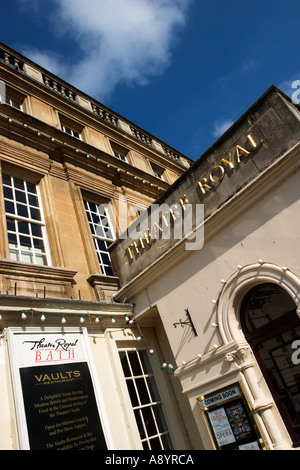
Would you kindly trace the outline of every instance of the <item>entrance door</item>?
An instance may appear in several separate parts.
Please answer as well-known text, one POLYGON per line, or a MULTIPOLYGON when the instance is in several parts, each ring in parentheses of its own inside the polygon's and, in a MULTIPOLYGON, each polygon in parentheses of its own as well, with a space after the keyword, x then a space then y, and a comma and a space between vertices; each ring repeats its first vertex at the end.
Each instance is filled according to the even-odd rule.
POLYGON ((275 284, 261 284, 251 289, 245 297, 241 309, 241 316, 242 326, 245 336, 251 347, 272 394, 275 402, 292 439, 294 447, 300 447, 300 365, 292 345, 296 340, 300 340, 300 320, 296 312, 296 305, 287 292, 275 284))

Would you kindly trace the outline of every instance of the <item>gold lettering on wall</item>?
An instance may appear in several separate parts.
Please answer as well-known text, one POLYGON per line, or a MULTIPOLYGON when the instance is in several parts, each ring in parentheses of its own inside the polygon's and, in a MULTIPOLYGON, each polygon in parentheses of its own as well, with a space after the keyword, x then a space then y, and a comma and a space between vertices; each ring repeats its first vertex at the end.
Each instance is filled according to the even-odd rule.
MULTIPOLYGON (((246 136, 247 140, 241 145, 239 144, 235 146, 234 150, 230 150, 227 155, 221 157, 220 162, 215 164, 210 170, 208 176, 202 178, 197 182, 203 197, 210 191, 218 186, 223 180, 227 171, 231 172, 237 169, 243 160, 247 158, 264 143, 262 139, 258 144, 250 134, 246 136)), ((182 213, 192 208, 186 195, 184 194, 179 200, 179 204, 175 204, 170 207, 167 212, 161 214, 158 222, 154 222, 152 229, 146 232, 135 241, 133 241, 125 250, 130 262, 138 257, 149 247, 173 224, 177 223, 176 221, 182 219, 182 213)))
MULTIPOLYGON (((224 177, 225 173, 225 169, 233 171, 236 167, 232 151, 228 151, 228 156, 221 159, 220 164, 214 165, 211 169, 207 179, 207 177, 201 178, 198 182, 199 187, 202 195, 206 195, 212 188, 220 184, 224 177)), ((253 137, 249 134, 247 137, 247 143, 251 145, 251 150, 247 150, 246 148, 241 145, 235 145, 235 152, 237 164, 238 166, 241 162, 241 157, 249 157, 254 149, 258 149, 262 145, 263 141, 261 141, 258 145, 255 141, 253 137)))

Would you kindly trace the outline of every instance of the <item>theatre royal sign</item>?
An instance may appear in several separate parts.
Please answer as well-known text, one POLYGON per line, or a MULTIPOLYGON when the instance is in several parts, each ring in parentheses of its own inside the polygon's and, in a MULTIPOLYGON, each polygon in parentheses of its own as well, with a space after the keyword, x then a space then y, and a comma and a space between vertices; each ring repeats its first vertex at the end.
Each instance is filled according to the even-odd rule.
MULTIPOLYGON (((152 246, 160 239, 179 239, 187 236, 192 233, 194 227, 199 227, 204 220, 204 207, 205 199, 213 190, 217 190, 227 173, 229 175, 239 169, 243 159, 251 158, 254 154, 263 144, 263 140, 258 141, 255 136, 248 134, 244 139, 232 148, 225 154, 220 155, 216 162, 208 171, 206 175, 204 175, 197 180, 197 185, 194 190, 197 194, 197 198, 192 194, 186 194, 186 187, 180 198, 171 204, 152 204, 148 212, 137 219, 121 237, 130 240, 130 244, 126 247, 125 252, 130 262, 135 260, 152 246), (197 202, 190 203, 190 199, 197 202)), ((200 249, 203 245, 203 237, 198 239, 196 243, 186 245, 186 249, 200 249)))
POLYGON ((262 145, 263 141, 256 143, 253 137, 249 134, 247 136, 247 140, 250 145, 250 151, 240 145, 236 145, 234 150, 229 151, 227 156, 220 159, 220 163, 213 166, 210 171, 208 177, 201 178, 198 182, 202 195, 206 195, 212 188, 220 184, 223 179, 225 175, 225 170, 229 170, 231 172, 236 169, 240 165, 242 157, 249 157, 253 151, 258 149, 262 145))

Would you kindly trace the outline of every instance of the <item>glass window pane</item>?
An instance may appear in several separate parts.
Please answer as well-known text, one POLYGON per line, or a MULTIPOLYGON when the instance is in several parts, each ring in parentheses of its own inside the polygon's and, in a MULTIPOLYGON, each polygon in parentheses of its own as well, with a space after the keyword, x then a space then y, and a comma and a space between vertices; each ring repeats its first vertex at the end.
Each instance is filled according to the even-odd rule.
POLYGON ((40 211, 38 209, 34 208, 31 207, 30 209, 31 219, 40 221, 41 220, 40 211))
POLYGON ((18 227, 19 233, 23 234, 27 234, 31 233, 29 231, 29 223, 25 222, 18 222, 18 227))
POLYGON ((163 449, 167 450, 172 449, 172 444, 169 433, 165 434, 164 433, 161 437, 163 445, 163 449))
POLYGON ((135 413, 135 417, 137 424, 141 440, 142 439, 144 439, 146 437, 143 424, 140 413, 140 410, 135 410, 134 415, 135 413))
POLYGON ((39 207, 37 196, 29 194, 28 197, 29 204, 32 206, 39 207))
POLYGON ((5 209, 6 213, 13 214, 15 214, 15 210, 14 203, 10 201, 5 200, 5 209))
POLYGON ((103 204, 97 206, 97 211, 101 216, 105 216, 106 212, 105 209, 105 205, 103 204))
POLYGON ((20 179, 16 178, 13 179, 14 183, 14 187, 17 189, 23 190, 24 192, 25 188, 24 185, 24 181, 20 179))
POLYGON ((134 376, 137 376, 142 375, 142 372, 138 357, 136 351, 129 351, 128 353, 128 357, 130 362, 131 368, 134 376))
POLYGON ((149 404, 150 400, 146 385, 144 378, 138 378, 136 379, 135 380, 135 384, 136 384, 140 400, 140 401, 142 405, 149 404))
POLYGON ((102 240, 97 239, 96 242, 97 240, 97 244, 98 248, 100 251, 104 251, 105 252, 107 250, 105 242, 102 240))
POLYGON ((154 405, 152 409, 153 409, 155 416, 156 422, 160 432, 162 432, 167 429, 167 423, 166 423, 162 408, 162 407, 159 403, 158 405, 154 405))
POLYGON ((36 255, 36 264, 41 265, 47 265, 47 260, 45 255, 36 255))
POLYGON ((16 248, 17 246, 17 238, 15 234, 13 233, 8 233, 8 237, 9 245, 10 248, 16 248))
POLYGON ((30 237, 20 236, 20 245, 23 247, 31 248, 31 241, 30 237))
POLYGON ((162 449, 160 441, 158 437, 155 438, 151 439, 150 438, 149 443, 152 451, 153 450, 158 450, 162 449))
POLYGON ((7 175, 3 174, 2 177, 3 185, 10 186, 12 185, 11 181, 11 177, 7 175))
POLYGON ((133 381, 131 380, 127 380, 127 385, 131 401, 133 407, 135 407, 139 405, 138 397, 137 396, 133 381))
POLYGON ((19 202, 26 204, 27 203, 26 199, 26 195, 25 192, 20 191, 16 190, 15 193, 16 197, 16 201, 19 202))
POLYGON ((21 204, 17 204, 17 215, 22 217, 27 218, 29 217, 28 212, 27 206, 21 204))
POLYGON ((131 375, 131 374, 127 359, 126 354, 125 352, 120 352, 120 357, 123 370, 125 377, 130 377, 131 375))
POLYGON ((27 190, 29 193, 36 194, 36 185, 32 183, 27 182, 27 190))
POLYGON ((15 231, 16 229, 15 226, 15 221, 12 219, 7 218, 7 230, 12 231, 16 232, 15 231))
POLYGON ((96 214, 97 210, 96 206, 93 202, 89 202, 89 207, 91 212, 95 212, 96 214))
POLYGON ((9 250, 10 254, 10 259, 13 261, 19 261, 19 252, 17 250, 11 249, 9 250))
POLYGON ((160 398, 158 390, 154 377, 147 377, 147 383, 151 396, 152 401, 155 402, 160 401, 160 398))
POLYGON ((38 237, 42 238, 42 231, 41 226, 35 224, 31 224, 31 230, 32 234, 34 237, 38 237))
POLYGON ((33 255, 31 253, 25 252, 21 252, 21 255, 20 260, 23 262, 29 263, 33 264, 33 255))
POLYGON ((146 351, 144 350, 139 350, 138 352, 142 366, 143 370, 145 374, 152 374, 152 369, 150 361, 146 351))
POLYGON ((33 238, 33 243, 35 250, 35 252, 40 252, 44 251, 44 245, 43 240, 35 238, 33 238))
POLYGON ((4 186, 3 188, 4 194, 4 198, 13 200, 13 193, 11 188, 7 187, 4 186))
POLYGON ((144 441, 142 442, 143 448, 143 450, 150 450, 150 448, 148 444, 148 441, 144 441))
POLYGON ((113 267, 105 267, 105 274, 108 276, 114 276, 114 272, 112 268, 113 267))
POLYGON ((151 407, 146 407, 141 409, 146 430, 148 436, 152 436, 157 434, 157 431, 153 417, 151 409, 151 407))
POLYGON ((106 253, 104 253, 101 255, 103 264, 108 265, 110 264, 110 259, 108 254, 106 253))

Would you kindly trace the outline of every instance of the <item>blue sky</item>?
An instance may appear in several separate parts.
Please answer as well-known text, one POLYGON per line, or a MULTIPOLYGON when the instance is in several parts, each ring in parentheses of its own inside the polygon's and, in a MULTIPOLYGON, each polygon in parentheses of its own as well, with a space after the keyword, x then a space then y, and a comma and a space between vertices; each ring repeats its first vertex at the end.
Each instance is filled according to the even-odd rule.
POLYGON ((149 132, 192 159, 197 159, 220 135, 226 128, 243 114, 273 83, 290 96, 296 90, 292 89, 292 82, 300 79, 300 0, 9 0, 0 0, 1 41, 30 58, 149 132))

